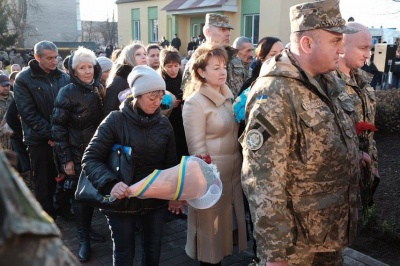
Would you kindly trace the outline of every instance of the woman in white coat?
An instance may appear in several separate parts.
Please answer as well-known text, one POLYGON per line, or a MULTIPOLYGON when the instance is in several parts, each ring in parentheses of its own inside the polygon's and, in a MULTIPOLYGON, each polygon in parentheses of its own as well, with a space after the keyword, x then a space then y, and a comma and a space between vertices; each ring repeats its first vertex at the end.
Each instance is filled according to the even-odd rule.
POLYGON ((224 257, 232 254, 234 243, 239 245, 239 250, 245 249, 247 244, 244 208, 241 184, 241 170, 242 160, 237 139, 238 125, 235 121, 232 110, 233 94, 225 84, 227 76, 226 66, 227 54, 223 46, 212 44, 203 44, 195 51, 192 68, 192 85, 185 90, 184 98, 186 101, 183 108, 183 121, 188 148, 190 155, 210 156, 212 163, 217 165, 223 185, 223 192, 219 201, 212 208, 201 210, 189 206, 188 221, 188 231, 186 247, 186 252, 190 258, 199 260, 201 265, 219 265, 224 257))

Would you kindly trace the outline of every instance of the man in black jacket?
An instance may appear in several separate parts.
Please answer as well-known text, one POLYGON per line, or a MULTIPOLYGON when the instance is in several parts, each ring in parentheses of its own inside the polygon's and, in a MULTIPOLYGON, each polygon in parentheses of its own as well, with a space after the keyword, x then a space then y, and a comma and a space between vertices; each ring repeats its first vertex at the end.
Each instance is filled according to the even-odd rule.
POLYGON ((181 40, 179 39, 177 34, 174 34, 174 37, 171 42, 171 46, 175 47, 179 52, 179 49, 181 45, 181 40))
POLYGON ((54 202, 59 208, 57 212, 53 204, 53 195, 56 189, 56 178, 58 173, 53 150, 55 143, 51 137, 51 127, 50 120, 55 99, 60 89, 69 83, 69 79, 68 75, 58 69, 57 64, 58 50, 55 44, 49 41, 40 41, 34 47, 34 59, 29 62, 29 67, 20 72, 15 81, 14 86, 14 91, 15 99, 21 118, 24 138, 24 142, 27 146, 33 173, 34 191, 36 198, 46 212, 55 219, 58 213, 65 218, 71 218, 69 214, 69 199, 66 199, 61 202, 54 202))

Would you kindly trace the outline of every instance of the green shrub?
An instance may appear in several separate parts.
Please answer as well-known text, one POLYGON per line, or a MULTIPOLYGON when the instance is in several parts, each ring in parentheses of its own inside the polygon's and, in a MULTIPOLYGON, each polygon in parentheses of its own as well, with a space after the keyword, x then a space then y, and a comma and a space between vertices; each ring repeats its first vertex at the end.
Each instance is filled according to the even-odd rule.
POLYGON ((376 93, 377 101, 375 123, 379 133, 400 133, 400 90, 377 90, 376 93))

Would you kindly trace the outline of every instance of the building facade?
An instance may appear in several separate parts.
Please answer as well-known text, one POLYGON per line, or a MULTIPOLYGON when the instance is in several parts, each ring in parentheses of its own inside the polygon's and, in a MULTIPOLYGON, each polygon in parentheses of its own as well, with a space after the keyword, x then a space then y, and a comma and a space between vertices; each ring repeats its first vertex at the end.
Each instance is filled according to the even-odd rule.
POLYGON ((56 5, 54 0, 37 0, 37 4, 36 8, 29 8, 27 14, 27 29, 25 35, 24 47, 28 48, 34 46, 34 44, 42 40, 57 41, 76 41, 80 35, 81 28, 80 13, 80 0, 69 0, 57 1, 56 5))
MULTIPOLYGON (((278 37, 285 43, 289 42, 290 33, 289 10, 290 6, 304 2, 303 0, 195 0, 118 0, 116 2, 118 9, 118 18, 119 46, 127 45, 133 41, 140 41, 144 44, 156 43, 160 40, 162 36, 166 36, 167 40, 171 41, 175 32, 182 41, 182 47, 186 48, 186 44, 190 41, 191 37, 201 35, 205 20, 206 13, 217 13, 229 16, 231 25, 235 28, 232 32, 231 41, 240 36, 245 36, 251 38, 254 44, 257 44, 258 40, 266 36, 271 36, 278 37)), ((187 49, 181 49, 183 55, 187 49)))

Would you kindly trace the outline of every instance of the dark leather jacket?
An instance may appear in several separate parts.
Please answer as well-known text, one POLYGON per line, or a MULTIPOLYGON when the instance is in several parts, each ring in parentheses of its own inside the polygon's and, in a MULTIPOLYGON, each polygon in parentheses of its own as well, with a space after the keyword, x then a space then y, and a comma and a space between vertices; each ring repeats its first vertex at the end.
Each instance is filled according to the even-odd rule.
MULTIPOLYGON (((119 111, 114 111, 109 114, 100 125, 93 138, 90 142, 83 156, 82 167, 88 178, 99 192, 104 195, 109 194, 113 186, 119 181, 116 175, 107 167, 107 159, 114 144, 121 144, 131 147, 135 165, 134 175, 132 179, 132 184, 141 180, 151 173, 156 169, 165 169, 173 166, 177 164, 174 135, 172 127, 167 117, 161 116, 159 108, 152 116, 147 116, 139 109, 132 106, 135 100, 128 98, 124 103, 123 108, 119 111)), ((103 211, 106 213, 134 213, 142 210, 158 208, 165 206, 168 201, 156 199, 146 199, 130 198, 127 208, 123 211, 103 211)))
POLYGON ((81 168, 81 161, 83 153, 94 134, 103 117, 102 112, 103 104, 99 93, 101 73, 101 67, 97 64, 94 68, 94 81, 91 85, 83 83, 79 78, 75 76, 71 66, 73 59, 73 55, 69 60, 70 75, 71 83, 61 89, 55 101, 52 117, 52 137, 56 142, 55 150, 61 164, 65 164, 69 161, 73 161, 75 168, 75 172, 79 175, 81 168))
POLYGON ((38 61, 32 59, 29 63, 29 67, 21 71, 17 76, 14 85, 14 97, 21 117, 24 136, 24 141, 26 145, 37 145, 46 144, 51 138, 51 126, 50 121, 55 99, 60 89, 69 83, 69 76, 58 69, 54 70, 47 74, 40 68, 38 61))

